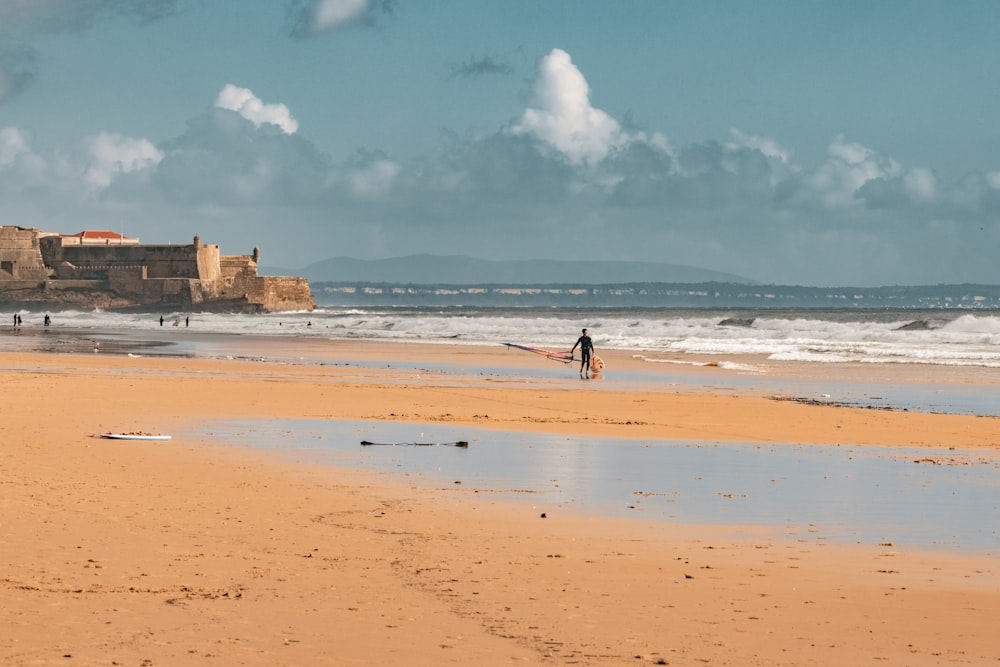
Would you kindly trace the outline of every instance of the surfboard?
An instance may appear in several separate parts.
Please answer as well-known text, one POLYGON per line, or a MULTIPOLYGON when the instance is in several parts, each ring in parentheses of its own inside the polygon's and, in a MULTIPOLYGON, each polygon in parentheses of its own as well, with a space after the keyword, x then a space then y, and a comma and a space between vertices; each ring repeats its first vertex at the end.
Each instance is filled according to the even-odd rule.
POLYGON ((603 371, 605 367, 603 360, 598 355, 592 355, 590 364, 591 372, 595 373, 599 373, 603 371))
POLYGON ((135 434, 121 433, 101 433, 100 437, 108 439, 131 440, 142 440, 163 441, 167 441, 171 440, 171 436, 167 435, 135 434))

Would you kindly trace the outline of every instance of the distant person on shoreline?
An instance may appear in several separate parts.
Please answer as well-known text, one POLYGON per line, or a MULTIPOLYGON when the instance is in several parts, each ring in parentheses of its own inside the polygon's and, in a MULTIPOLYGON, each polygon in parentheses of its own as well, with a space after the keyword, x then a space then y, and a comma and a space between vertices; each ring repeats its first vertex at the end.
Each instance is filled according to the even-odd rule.
POLYGON ((164 322, 164 317, 161 315, 159 319, 159 323, 161 327, 163 326, 164 322))
POLYGON ((44 326, 47 327, 51 324, 51 319, 48 313, 44 317, 44 326))
POLYGON ((594 348, 591 339, 588 335, 587 329, 584 328, 581 335, 569 353, 572 355, 578 345, 581 349, 581 364, 580 373, 581 377, 589 377, 589 369, 591 354, 594 348))

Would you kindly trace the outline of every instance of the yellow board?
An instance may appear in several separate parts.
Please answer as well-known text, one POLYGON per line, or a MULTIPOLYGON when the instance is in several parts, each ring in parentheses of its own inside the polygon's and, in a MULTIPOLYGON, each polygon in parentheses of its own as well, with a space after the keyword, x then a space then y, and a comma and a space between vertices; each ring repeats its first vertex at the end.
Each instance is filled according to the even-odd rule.
POLYGON ((590 366, 592 373, 599 373, 603 371, 605 367, 603 360, 598 356, 594 355, 591 357, 590 366))

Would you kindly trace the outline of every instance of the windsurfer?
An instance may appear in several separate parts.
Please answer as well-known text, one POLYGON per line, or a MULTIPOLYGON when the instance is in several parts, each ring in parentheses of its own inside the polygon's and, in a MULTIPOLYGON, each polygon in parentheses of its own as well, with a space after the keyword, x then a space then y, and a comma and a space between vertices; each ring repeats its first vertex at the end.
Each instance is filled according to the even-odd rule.
POLYGON ((581 366, 580 373, 581 377, 589 377, 589 370, 591 355, 593 351, 593 345, 586 328, 583 328, 582 333, 570 352, 571 356, 578 346, 581 348, 581 366))

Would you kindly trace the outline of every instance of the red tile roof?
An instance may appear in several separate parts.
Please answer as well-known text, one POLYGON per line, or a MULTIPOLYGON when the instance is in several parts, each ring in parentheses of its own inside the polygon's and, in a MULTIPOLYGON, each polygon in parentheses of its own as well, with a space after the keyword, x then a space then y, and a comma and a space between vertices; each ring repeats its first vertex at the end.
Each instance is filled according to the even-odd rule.
POLYGON ((69 236, 85 239, 112 239, 116 240, 129 238, 112 231, 96 230, 86 230, 69 236))

